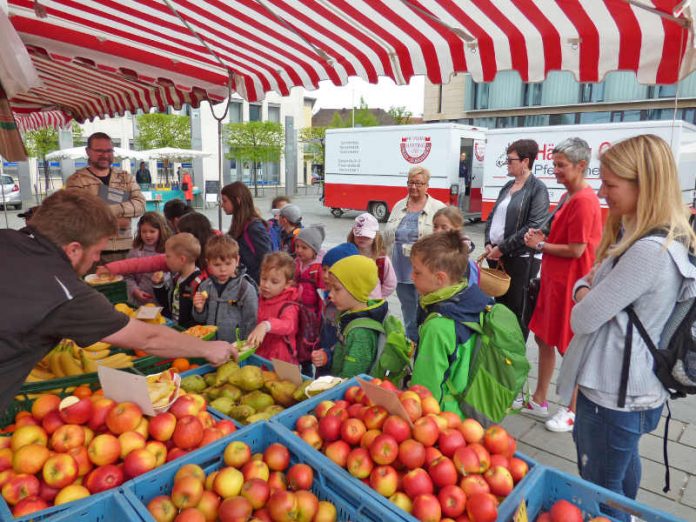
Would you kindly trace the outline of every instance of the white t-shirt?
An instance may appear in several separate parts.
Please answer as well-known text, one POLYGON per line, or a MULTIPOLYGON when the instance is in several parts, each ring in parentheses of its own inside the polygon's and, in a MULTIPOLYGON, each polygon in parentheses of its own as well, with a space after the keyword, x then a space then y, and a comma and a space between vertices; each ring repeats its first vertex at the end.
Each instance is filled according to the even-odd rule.
POLYGON ((507 209, 511 200, 511 198, 509 190, 506 196, 498 205, 493 215, 489 236, 490 241, 493 245, 497 245, 503 242, 505 234, 506 217, 507 209))

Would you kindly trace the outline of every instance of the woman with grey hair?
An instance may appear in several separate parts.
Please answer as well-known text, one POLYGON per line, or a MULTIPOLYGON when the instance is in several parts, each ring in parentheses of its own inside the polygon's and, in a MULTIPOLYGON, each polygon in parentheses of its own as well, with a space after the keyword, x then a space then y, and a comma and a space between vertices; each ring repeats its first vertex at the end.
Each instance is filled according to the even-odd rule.
MULTIPOLYGON (((602 220, 598 197, 585 179, 584 174, 589 164, 591 151, 587 143, 579 138, 569 138, 558 144, 553 151, 554 174, 558 183, 564 185, 567 191, 560 199, 548 234, 539 229, 530 229, 525 235, 525 245, 542 254, 540 289, 535 308, 529 324, 539 348, 537 388, 527 403, 519 400, 519 405, 524 411, 543 417, 548 415, 547 395, 555 364, 555 349, 564 354, 573 335, 570 325, 570 315, 573 307, 572 292, 575 282, 590 271, 595 261, 595 251, 601 239, 602 220)), ((574 424, 575 396, 568 408, 562 407, 545 425, 550 431, 561 432, 572 430, 574 424)))

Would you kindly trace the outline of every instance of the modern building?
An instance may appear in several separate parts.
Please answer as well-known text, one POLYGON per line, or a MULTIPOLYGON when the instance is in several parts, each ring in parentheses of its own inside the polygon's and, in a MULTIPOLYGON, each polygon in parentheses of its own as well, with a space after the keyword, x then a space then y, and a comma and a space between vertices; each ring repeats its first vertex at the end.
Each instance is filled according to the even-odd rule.
POLYGON ((690 75, 677 84, 652 86, 639 84, 633 72, 621 71, 609 73, 601 83, 578 83, 571 72, 551 71, 544 82, 536 83, 523 83, 517 71, 505 71, 498 74, 492 83, 474 83, 469 74, 457 74, 447 85, 435 85, 425 81, 423 118, 425 122, 451 121, 483 127, 496 128, 583 123, 681 119, 696 124, 696 73, 690 75))

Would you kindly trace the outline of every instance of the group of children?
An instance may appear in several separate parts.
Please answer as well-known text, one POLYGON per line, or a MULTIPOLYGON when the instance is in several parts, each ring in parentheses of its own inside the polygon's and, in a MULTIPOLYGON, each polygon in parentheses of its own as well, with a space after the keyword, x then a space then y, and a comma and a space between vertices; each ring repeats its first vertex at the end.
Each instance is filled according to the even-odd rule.
MULTIPOLYGON (((262 261, 258 287, 240 266, 239 245, 228 235, 181 232, 171 235, 167 224, 159 214, 148 212, 140 218, 131 258, 159 256, 149 267, 166 266, 166 270, 127 276, 130 296, 136 303, 159 302, 164 314, 179 325, 209 324, 218 326, 217 338, 231 342, 244 340, 257 347, 257 355, 300 364, 304 373, 329 374, 344 378, 371 371, 377 355, 380 334, 373 329, 360 327, 356 319, 366 318, 382 323, 388 315, 387 298, 396 288, 396 276, 382 240, 377 219, 366 213, 358 216, 345 242, 325 252, 322 248, 325 230, 319 225, 303 227, 301 209, 286 198, 276 198, 269 226, 277 235, 276 251, 267 254, 262 261)), ((462 234, 463 220, 457 208, 440 209, 434 218, 434 233, 419 240, 411 251, 414 284, 421 297, 422 319, 420 341, 411 382, 428 386, 444 404, 448 401, 441 385, 455 358, 468 365, 465 346, 469 335, 461 326, 464 321, 475 320, 491 300, 474 285, 478 278, 477 265, 467 258, 474 245, 462 234)))

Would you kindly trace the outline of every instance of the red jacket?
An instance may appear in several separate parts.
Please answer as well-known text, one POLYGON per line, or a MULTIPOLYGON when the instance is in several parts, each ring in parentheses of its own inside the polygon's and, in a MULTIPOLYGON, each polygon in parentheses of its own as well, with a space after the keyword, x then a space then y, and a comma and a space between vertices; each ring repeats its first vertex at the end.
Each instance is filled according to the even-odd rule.
POLYGON ((290 287, 271 299, 259 298, 258 315, 258 322, 268 321, 271 327, 260 347, 256 350, 256 354, 269 360, 274 358, 297 364, 296 349, 296 339, 299 321, 298 307, 290 305, 282 306, 289 301, 298 301, 298 288, 290 287))
POLYGON ((310 310, 321 316, 321 301, 316 289, 325 289, 322 266, 320 261, 310 263, 303 271, 301 260, 295 259, 296 266, 295 279, 299 289, 299 300, 310 310))

